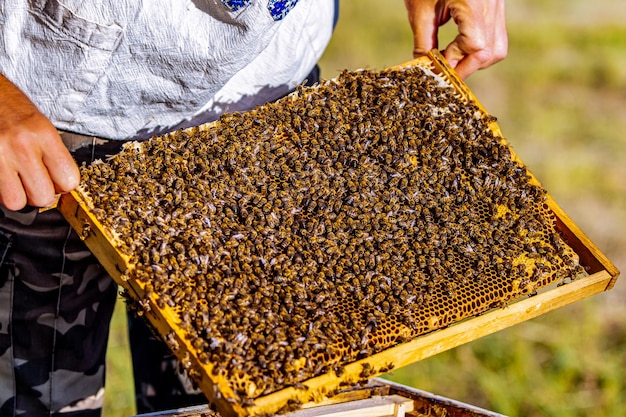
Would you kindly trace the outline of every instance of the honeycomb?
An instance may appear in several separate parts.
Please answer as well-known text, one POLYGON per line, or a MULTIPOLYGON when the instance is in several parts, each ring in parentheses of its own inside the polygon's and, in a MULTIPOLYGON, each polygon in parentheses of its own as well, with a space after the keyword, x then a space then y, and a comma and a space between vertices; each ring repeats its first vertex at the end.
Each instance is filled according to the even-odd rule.
MULTIPOLYGON (((495 119, 458 93, 448 80, 421 65, 378 71, 343 71, 337 78, 309 88, 300 87, 291 95, 248 112, 228 114, 209 125, 125 145, 120 153, 82 168, 81 191, 95 216, 110 231, 115 248, 129 257, 133 267, 124 278, 140 282, 145 288, 145 299, 135 300, 141 309, 153 297, 158 308, 172 311, 203 364, 210 364, 211 375, 228 381, 242 405, 285 387, 302 387, 305 380, 331 371, 340 377, 345 365, 414 338, 500 306, 550 285, 566 283, 586 273, 556 228, 556 218, 545 202, 546 192, 531 176, 492 127, 495 119)), ((360 377, 365 379, 394 365, 374 370, 364 364, 360 377)), ((173 338, 164 337, 173 352, 179 348, 173 338)))

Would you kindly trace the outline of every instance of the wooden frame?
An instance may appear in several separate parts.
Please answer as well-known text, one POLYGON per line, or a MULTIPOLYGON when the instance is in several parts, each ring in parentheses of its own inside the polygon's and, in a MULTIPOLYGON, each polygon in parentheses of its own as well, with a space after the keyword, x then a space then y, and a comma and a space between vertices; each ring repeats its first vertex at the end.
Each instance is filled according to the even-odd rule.
MULTIPOLYGON (((154 296, 147 297, 143 283, 128 279, 132 268, 128 257, 118 252, 113 244, 117 238, 106 230, 89 209, 84 196, 77 190, 62 196, 57 207, 112 277, 134 300, 144 300, 145 316, 163 338, 174 347, 175 353, 210 401, 215 404, 223 416, 271 415, 284 410, 288 404, 320 402, 346 386, 353 386, 364 379, 363 368, 378 364, 364 377, 369 378, 387 371, 381 364, 391 364, 396 369, 519 323, 589 296, 612 288, 619 273, 617 269, 572 221, 550 196, 545 202, 556 216, 558 229, 579 257, 589 276, 546 291, 532 297, 512 301, 506 308, 499 308, 424 335, 382 351, 370 357, 347 364, 341 377, 332 372, 305 381, 306 389, 288 387, 256 399, 253 404, 245 407, 237 402, 234 392, 225 379, 212 375, 212 365, 202 363, 177 321, 177 317, 169 307, 159 308, 154 296)), ((436 50, 427 56, 404 65, 426 65, 453 85, 459 94, 482 107, 464 83, 445 62, 443 58, 436 50)), ((494 121, 491 126, 495 134, 502 136, 497 125, 494 121)))

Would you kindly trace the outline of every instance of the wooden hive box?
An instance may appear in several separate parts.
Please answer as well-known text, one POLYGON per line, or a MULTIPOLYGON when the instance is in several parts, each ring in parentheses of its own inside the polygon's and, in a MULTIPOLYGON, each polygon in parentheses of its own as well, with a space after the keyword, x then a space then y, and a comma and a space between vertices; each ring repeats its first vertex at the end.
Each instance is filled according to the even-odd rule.
MULTIPOLYGON (((423 417, 435 416, 458 417, 504 417, 504 415, 414 388, 380 379, 374 378, 366 386, 351 388, 322 403, 310 404, 305 408, 285 414, 285 417, 423 417)), ((139 415, 137 417, 157 416, 162 417, 216 417, 217 413, 205 405, 200 405, 179 409, 139 415)))
MULTIPOLYGON (((94 207, 91 196, 79 189, 61 197, 57 207, 117 283, 142 307, 145 317, 167 343, 210 402, 214 404, 222 416, 267 416, 296 409, 303 405, 324 401, 347 387, 356 386, 392 369, 404 366, 537 316, 586 297, 612 288, 619 273, 613 265, 584 234, 548 194, 541 195, 541 200, 531 202, 554 233, 538 238, 546 245, 554 245, 563 256, 557 261, 547 261, 541 243, 536 250, 534 242, 515 256, 507 271, 518 265, 523 272, 515 279, 506 278, 499 272, 504 266, 494 260, 493 265, 478 263, 484 270, 484 277, 474 275, 468 284, 463 277, 452 287, 439 285, 419 304, 412 295, 409 302, 414 305, 410 318, 412 326, 399 320, 383 321, 379 306, 363 307, 348 300, 343 306, 354 316, 363 316, 347 326, 367 330, 363 337, 363 344, 369 346, 375 338, 380 347, 370 352, 335 341, 342 352, 336 357, 315 353, 309 358, 305 352, 285 363, 304 378, 283 385, 272 380, 272 389, 262 387, 263 380, 250 378, 245 370, 227 370, 204 352, 212 342, 190 335, 189 319, 170 298, 167 303, 153 291, 150 277, 138 277, 137 260, 142 254, 122 251, 119 234, 106 225, 100 207, 94 207), (580 270, 574 279, 559 279, 561 268, 570 271, 580 270), (544 273, 544 264, 550 264, 549 273, 544 273), (365 309, 373 318, 365 318, 365 309)), ((487 113, 464 83, 445 62, 436 50, 426 56, 396 68, 421 67, 448 88, 452 88, 461 102, 473 104, 481 113, 487 113)), ((491 133, 507 149, 513 162, 525 168, 503 138, 494 119, 487 122, 491 133)), ((495 222, 508 214, 498 206, 485 215, 495 222)), ((214 123, 177 134, 190 136, 209 131, 214 123)), ((426 271, 437 261, 425 254, 422 268, 426 271)), ((530 184, 540 188, 539 182, 528 172, 530 184)), ((238 340, 243 343, 252 335, 239 335, 238 340)), ((409 165, 415 161, 409 154, 405 159, 409 165)), ((449 270, 461 270, 453 261, 449 270)), ((308 326, 315 326, 313 318, 308 326)), ((224 309, 229 307, 226 299, 224 309)))

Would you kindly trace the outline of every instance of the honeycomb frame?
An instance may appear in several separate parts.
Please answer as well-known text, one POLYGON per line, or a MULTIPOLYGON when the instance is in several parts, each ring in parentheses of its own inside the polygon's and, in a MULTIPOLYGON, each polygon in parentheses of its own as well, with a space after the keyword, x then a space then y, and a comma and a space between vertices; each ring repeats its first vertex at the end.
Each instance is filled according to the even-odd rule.
MULTIPOLYGON (((570 248, 585 268, 588 276, 528 298, 524 296, 546 285, 540 284, 528 289, 520 282, 506 294, 488 302, 495 307, 474 317, 461 314, 447 318, 437 317, 422 334, 373 354, 342 365, 340 371, 330 370, 301 382, 245 402, 237 395, 233 380, 213 372, 215 366, 201 359, 199 354, 175 310, 159 302, 142 281, 133 277, 133 263, 130 256, 120 252, 116 245, 116 236, 104 226, 90 207, 89 198, 78 190, 63 196, 59 202, 59 209, 111 275, 126 291, 130 297, 142 304, 145 316, 169 346, 210 401, 215 404, 223 416, 269 415, 313 402, 318 402, 344 388, 358 384, 395 367, 400 367, 515 324, 579 299, 612 287, 618 274, 617 270, 569 218, 548 194, 545 198, 545 209, 551 212, 557 228, 570 248)), ((433 51, 428 56, 403 65, 416 65, 428 68, 452 86, 463 100, 473 102, 486 114, 472 93, 437 52, 433 51)), ((491 131, 506 144, 494 119, 490 124, 491 131)), ((513 159, 521 163, 518 157, 510 150, 513 159)), ((531 182, 538 182, 531 174, 531 182)), ((471 292, 464 296, 471 297, 471 292)))

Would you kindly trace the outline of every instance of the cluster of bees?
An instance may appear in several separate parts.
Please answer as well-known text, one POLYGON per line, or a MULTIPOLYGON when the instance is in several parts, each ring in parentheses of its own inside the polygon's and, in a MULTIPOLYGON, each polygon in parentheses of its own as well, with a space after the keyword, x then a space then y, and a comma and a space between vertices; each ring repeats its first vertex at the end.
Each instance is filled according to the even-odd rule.
POLYGON ((173 310, 202 363, 212 364, 212 372, 229 380, 240 398, 250 400, 288 386, 301 386, 308 378, 332 371, 340 375, 345 364, 374 354, 396 344, 492 308, 554 282, 567 282, 584 272, 555 228, 555 221, 544 201, 546 192, 532 180, 524 166, 512 158, 509 147, 490 129, 493 119, 426 68, 417 66, 395 70, 346 72, 313 88, 300 88, 289 96, 246 113, 230 113, 211 125, 126 145, 120 154, 82 168, 82 190, 102 224, 114 234, 119 251, 131 256, 132 278, 142 283, 159 308, 173 310))

